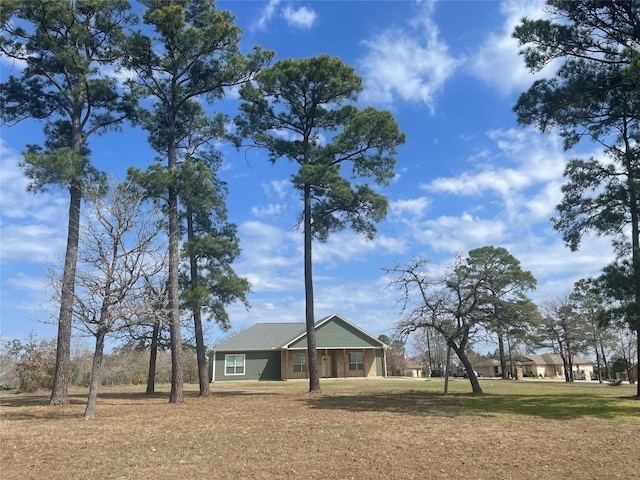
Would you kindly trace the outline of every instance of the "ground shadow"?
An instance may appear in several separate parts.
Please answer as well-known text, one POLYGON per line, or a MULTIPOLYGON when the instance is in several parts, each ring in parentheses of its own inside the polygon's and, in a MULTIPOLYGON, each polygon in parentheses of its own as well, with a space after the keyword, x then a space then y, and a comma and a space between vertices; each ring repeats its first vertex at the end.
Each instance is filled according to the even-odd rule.
POLYGON ((461 415, 494 416, 499 414, 520 415, 562 420, 581 418, 617 418, 621 416, 640 416, 640 404, 628 405, 615 398, 595 398, 581 394, 543 395, 509 395, 491 394, 475 395, 468 393, 451 393, 447 395, 434 392, 411 390, 404 392, 325 396, 312 397, 302 400, 314 409, 344 410, 360 412, 386 412, 424 416, 444 416, 448 417, 461 415))
MULTIPOLYGON (((87 394, 68 394, 68 405, 61 407, 48 405, 49 397, 41 392, 32 394, 18 393, 6 393, 0 397, 0 405, 3 409, 0 416, 3 420, 25 420, 46 418, 50 420, 76 418, 80 417, 84 414, 79 412, 77 406, 85 407, 87 400, 87 394), (33 408, 47 407, 36 411, 28 411, 24 408, 33 408)), ((133 405, 158 404, 168 402, 169 392, 157 392, 150 394, 143 392, 132 392, 108 391, 98 393, 98 405, 133 405)), ((185 401, 194 401, 201 399, 205 401, 209 398, 213 399, 223 397, 243 396, 260 397, 279 395, 281 393, 273 392, 247 391, 228 391, 212 391, 209 397, 201 397, 197 391, 189 391, 183 393, 185 401)))

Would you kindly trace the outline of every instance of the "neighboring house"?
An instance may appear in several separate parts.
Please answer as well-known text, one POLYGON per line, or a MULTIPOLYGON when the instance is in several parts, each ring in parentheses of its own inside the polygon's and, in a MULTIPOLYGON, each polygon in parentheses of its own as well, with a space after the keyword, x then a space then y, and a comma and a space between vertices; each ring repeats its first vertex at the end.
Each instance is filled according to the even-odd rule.
POLYGON ((479 374, 485 377, 501 377, 502 373, 500 361, 496 359, 486 359, 473 364, 473 366, 475 371, 479 374))
MULTIPOLYGON (((217 345, 209 354, 211 382, 233 380, 282 380, 308 378, 307 334, 304 323, 259 323, 217 345)), ((319 376, 323 378, 372 377, 385 377, 385 344, 359 327, 336 314, 320 319, 315 325, 319 376)))
POLYGON ((417 378, 421 378, 425 376, 425 369, 423 363, 417 360, 412 358, 405 355, 402 361, 402 365, 401 376, 404 376, 417 378))
MULTIPOLYGON (((519 356, 516 362, 516 367, 521 368, 524 376, 540 377, 547 378, 564 378, 564 365, 560 354, 543 353, 545 354, 530 354, 519 356)), ((573 366, 574 378, 578 380, 590 380, 593 375, 593 365, 591 360, 575 356, 573 358, 573 366)))

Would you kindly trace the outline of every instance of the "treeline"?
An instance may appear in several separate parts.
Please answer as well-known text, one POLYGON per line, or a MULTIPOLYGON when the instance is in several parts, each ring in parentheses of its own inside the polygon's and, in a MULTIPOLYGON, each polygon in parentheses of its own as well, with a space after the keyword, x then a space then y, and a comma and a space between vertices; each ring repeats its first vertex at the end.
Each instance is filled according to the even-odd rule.
MULTIPOLYGON (((44 339, 32 334, 25 342, 15 339, 0 346, 0 390, 15 390, 21 393, 29 393, 44 389, 48 390, 52 389, 55 370, 56 339, 44 339)), ((126 385, 148 385, 150 350, 133 345, 124 345, 104 356, 100 382, 101 386, 126 385)), ((72 345, 70 385, 81 387, 89 387, 91 380, 93 352, 86 343, 81 343, 81 339, 75 338, 72 345)), ((169 384, 171 376, 171 358, 168 350, 161 350, 158 354, 153 374, 156 383, 169 384)), ((185 349, 184 378, 186 383, 198 384, 198 366, 194 347, 185 349)))

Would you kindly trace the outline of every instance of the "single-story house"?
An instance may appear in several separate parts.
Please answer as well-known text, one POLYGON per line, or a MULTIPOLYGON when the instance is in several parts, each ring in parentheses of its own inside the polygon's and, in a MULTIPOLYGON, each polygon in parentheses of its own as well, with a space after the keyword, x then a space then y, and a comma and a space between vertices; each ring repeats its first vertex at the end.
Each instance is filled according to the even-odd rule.
POLYGON ((496 359, 485 359, 480 361, 473 364, 475 371, 479 374, 485 377, 501 377, 502 373, 500 361, 496 359))
POLYGON ((402 362, 401 376, 404 376, 417 378, 421 378, 425 376, 425 367, 423 363, 413 358, 409 357, 405 355, 405 356, 402 362))
MULTIPOLYGON (((209 356, 211 382, 234 380, 282 380, 308 378, 308 357, 306 328, 304 323, 258 323, 214 347, 209 356)), ((319 374, 321 378, 374 377, 386 377, 385 344, 356 325, 336 314, 332 314, 315 323, 317 353, 319 374)))
MULTIPOLYGON (((564 366, 562 358, 559 354, 546 353, 542 354, 532 354, 522 355, 518 357, 515 363, 516 367, 521 367, 524 375, 528 376, 550 378, 564 378, 564 366)), ((593 365, 590 359, 573 356, 573 366, 574 378, 578 380, 590 380, 593 375, 593 365)))

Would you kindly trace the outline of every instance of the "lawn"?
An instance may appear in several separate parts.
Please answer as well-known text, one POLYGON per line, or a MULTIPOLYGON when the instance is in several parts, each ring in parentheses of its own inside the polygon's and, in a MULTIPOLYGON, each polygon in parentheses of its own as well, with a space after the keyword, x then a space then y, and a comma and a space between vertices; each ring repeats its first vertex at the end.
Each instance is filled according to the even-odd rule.
POLYGON ((443 396, 441 379, 323 380, 321 395, 308 395, 306 382, 233 382, 213 384, 211 397, 198 398, 196 386, 188 386, 184 405, 168 405, 166 392, 149 397, 140 393, 144 386, 101 388, 96 419, 82 420, 86 390, 73 390, 71 406, 46 407, 47 392, 37 395, 0 394, 0 478, 5 479, 252 479, 295 478, 326 479, 640 479, 640 401, 633 399, 635 385, 610 386, 596 383, 517 382, 483 379, 484 396, 472 396, 467 380, 452 380, 449 395, 443 396))

